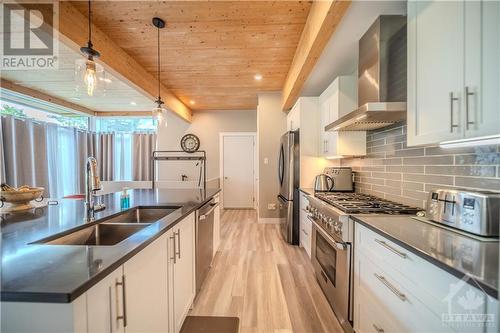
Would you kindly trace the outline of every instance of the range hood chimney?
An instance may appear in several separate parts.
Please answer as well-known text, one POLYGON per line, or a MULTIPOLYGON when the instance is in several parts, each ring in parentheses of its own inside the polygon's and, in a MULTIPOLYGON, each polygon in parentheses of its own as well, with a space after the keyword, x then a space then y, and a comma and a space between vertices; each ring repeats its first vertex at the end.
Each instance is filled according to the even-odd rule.
POLYGON ((358 108, 326 126, 324 130, 337 131, 361 131, 382 128, 406 119, 407 65, 407 55, 406 46, 407 42, 406 23, 406 16, 400 15, 384 15, 378 17, 359 42, 358 81, 358 108))

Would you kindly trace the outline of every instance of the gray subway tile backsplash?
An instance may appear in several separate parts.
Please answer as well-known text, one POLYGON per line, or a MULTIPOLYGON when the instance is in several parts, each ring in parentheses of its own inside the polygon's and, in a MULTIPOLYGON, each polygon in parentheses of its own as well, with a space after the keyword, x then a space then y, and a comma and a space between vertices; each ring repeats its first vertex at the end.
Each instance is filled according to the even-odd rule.
POLYGON ((349 158, 341 160, 341 166, 351 166, 356 173, 356 191, 373 195, 410 205, 425 208, 428 192, 438 188, 462 188, 500 191, 500 145, 482 146, 450 149, 438 147, 407 147, 406 140, 406 126, 403 122, 390 128, 367 132, 367 142, 368 156, 357 158, 349 158))

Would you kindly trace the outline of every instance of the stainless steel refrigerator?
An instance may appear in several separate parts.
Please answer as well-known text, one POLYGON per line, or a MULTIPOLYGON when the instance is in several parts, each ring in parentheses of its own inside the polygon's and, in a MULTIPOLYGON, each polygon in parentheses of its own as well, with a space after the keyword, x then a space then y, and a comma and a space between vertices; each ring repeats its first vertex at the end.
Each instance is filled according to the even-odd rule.
POLYGON ((299 245, 299 194, 300 172, 299 167, 300 165, 299 130, 287 132, 281 137, 279 154, 278 169, 278 178, 280 187, 280 191, 278 196, 279 206, 280 229, 284 240, 291 244, 295 245, 299 245))

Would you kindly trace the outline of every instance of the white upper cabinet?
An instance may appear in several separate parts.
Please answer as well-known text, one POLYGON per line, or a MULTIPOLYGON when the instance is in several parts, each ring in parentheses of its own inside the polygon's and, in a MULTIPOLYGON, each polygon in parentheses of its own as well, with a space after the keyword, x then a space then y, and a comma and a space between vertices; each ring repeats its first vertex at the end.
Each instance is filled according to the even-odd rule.
POLYGON ((345 115, 353 111, 357 108, 357 78, 354 76, 339 76, 332 83, 319 97, 320 117, 320 123, 319 152, 321 156, 328 157, 355 156, 361 156, 366 155, 366 131, 360 131, 341 132, 329 131, 325 131, 325 126, 345 115))
POLYGON ((465 124, 465 137, 470 138, 500 134, 500 1, 465 1, 465 8, 465 86, 464 90, 465 124))
POLYGON ((287 131, 294 131, 300 128, 300 98, 297 102, 289 112, 287 115, 287 131))
POLYGON ((492 135, 500 133, 499 98, 500 93, 499 44, 500 37, 499 2, 463 1, 412 1, 408 1, 408 146, 434 144, 445 141, 492 135))

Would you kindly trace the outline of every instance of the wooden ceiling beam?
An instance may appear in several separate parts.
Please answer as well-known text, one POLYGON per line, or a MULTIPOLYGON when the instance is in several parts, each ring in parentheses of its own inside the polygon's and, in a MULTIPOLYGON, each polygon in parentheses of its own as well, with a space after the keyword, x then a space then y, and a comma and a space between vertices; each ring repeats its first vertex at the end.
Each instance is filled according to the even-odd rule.
POLYGON ((307 78, 313 69, 323 50, 350 5, 351 0, 335 0, 331 1, 315 1, 312 5, 291 65, 286 78, 282 91, 282 108, 285 112, 292 107, 298 98, 301 90, 307 78))
POLYGON ((49 95, 40 91, 19 85, 7 80, 2 78, 0 82, 0 87, 4 89, 32 97, 32 98, 55 104, 62 107, 70 109, 78 113, 85 115, 95 116, 98 113, 95 111, 60 98, 49 95))
MULTIPOLYGON (((103 65, 105 69, 121 80, 148 96, 153 100, 157 98, 158 90, 157 83, 157 79, 145 69, 104 33, 94 25, 92 27, 92 41, 95 49, 99 51, 101 55, 97 61, 103 65)), ((68 1, 59 1, 59 40, 71 48, 79 52, 79 48, 87 43, 88 25, 88 20, 86 16, 81 13, 68 1)), ((164 85, 160 85, 161 95, 167 109, 172 111, 186 121, 191 123, 192 117, 192 111, 184 104, 168 89, 164 85)))

